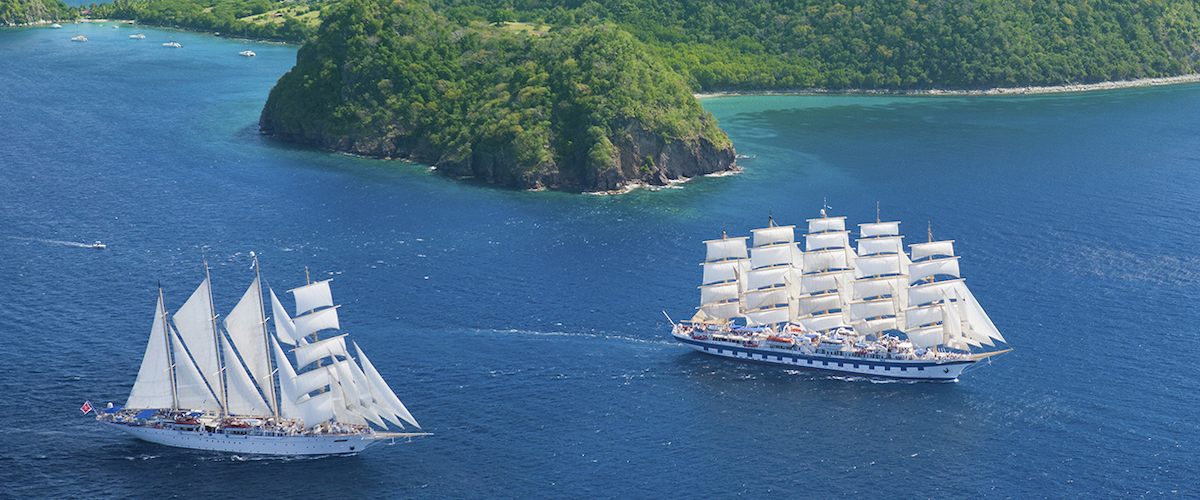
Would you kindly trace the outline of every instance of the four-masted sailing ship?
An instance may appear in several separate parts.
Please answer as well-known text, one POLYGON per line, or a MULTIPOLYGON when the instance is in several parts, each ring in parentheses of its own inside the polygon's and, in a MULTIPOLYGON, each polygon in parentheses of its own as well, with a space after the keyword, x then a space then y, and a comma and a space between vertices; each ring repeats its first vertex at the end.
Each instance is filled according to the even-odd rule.
POLYGON ((909 245, 911 254, 904 251, 898 222, 860 223, 856 249, 852 246, 844 217, 829 217, 823 207, 819 218, 809 219, 803 244, 795 242, 795 226, 778 226, 770 219, 768 227, 752 230, 752 237, 727 237, 706 241, 707 255, 702 265, 701 304, 691 320, 673 324, 673 337, 696 350, 721 357, 789 368, 873 378, 952 381, 973 364, 1011 349, 998 350, 996 342, 1007 343, 961 278, 952 240, 927 242, 909 245))
POLYGON ((321 333, 341 329, 328 280, 311 283, 289 291, 294 295, 297 317, 291 319, 273 290, 268 287, 275 334, 269 332, 261 279, 255 259, 256 277, 242 298, 222 322, 214 312, 208 273, 194 293, 173 315, 167 312, 160 287, 155 317, 138 376, 125 405, 97 411, 97 419, 147 441, 177 447, 254 454, 295 455, 355 454, 381 441, 428 434, 419 432, 389 432, 388 424, 404 430, 404 422, 420 430, 420 426, 355 342, 351 342, 355 356, 351 356, 345 335, 318 337, 321 333))

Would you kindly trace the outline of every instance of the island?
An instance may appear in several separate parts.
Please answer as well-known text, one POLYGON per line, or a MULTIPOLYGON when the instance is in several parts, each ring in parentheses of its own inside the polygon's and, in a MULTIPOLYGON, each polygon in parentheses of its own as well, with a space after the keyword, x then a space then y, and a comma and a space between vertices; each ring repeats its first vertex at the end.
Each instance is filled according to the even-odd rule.
POLYGON ((735 169, 735 149, 712 115, 702 108, 680 76, 630 34, 609 24, 584 25, 547 31, 508 30, 498 26, 455 24, 422 3, 367 0, 346 0, 328 9, 316 36, 299 49, 296 66, 276 83, 261 113, 260 130, 282 139, 370 157, 410 159, 430 163, 441 172, 524 189, 554 189, 591 192, 619 191, 635 185, 665 185, 670 181, 735 169))

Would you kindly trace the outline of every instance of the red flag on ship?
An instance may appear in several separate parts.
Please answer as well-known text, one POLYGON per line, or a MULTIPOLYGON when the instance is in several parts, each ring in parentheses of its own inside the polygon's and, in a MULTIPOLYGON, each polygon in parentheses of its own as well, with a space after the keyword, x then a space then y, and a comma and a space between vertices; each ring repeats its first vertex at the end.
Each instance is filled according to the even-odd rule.
POLYGON ((81 408, 81 411, 86 414, 87 413, 91 411, 92 411, 92 406, 90 405, 90 401, 85 401, 85 402, 81 408))

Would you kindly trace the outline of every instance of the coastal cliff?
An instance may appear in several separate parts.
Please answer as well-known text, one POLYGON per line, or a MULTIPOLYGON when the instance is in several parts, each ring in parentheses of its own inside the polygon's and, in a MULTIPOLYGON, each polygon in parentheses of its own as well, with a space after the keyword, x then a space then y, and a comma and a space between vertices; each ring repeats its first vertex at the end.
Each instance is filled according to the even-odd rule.
POLYGON ((493 26, 454 24, 420 3, 348 0, 330 10, 316 36, 298 51, 296 66, 281 78, 271 93, 260 117, 260 130, 284 140, 371 157, 410 159, 434 164, 439 171, 519 188, 609 192, 637 184, 662 185, 672 180, 734 169, 734 148, 713 117, 700 106, 680 77, 628 33, 609 25, 584 26, 549 32, 518 32, 493 26))

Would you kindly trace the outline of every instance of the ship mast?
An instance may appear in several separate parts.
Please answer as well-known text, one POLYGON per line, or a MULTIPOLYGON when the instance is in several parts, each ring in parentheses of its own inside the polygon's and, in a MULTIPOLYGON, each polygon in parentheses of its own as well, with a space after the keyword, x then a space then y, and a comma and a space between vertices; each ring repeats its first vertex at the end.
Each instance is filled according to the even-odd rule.
MULTIPOLYGON (((260 310, 261 326, 263 335, 264 347, 269 350, 270 349, 271 341, 267 326, 267 318, 265 312, 265 307, 262 298, 261 282, 262 284, 261 273, 257 257, 252 250, 251 255, 253 259, 253 266, 256 272, 256 280, 259 284, 259 295, 257 302, 260 310)), ((275 390, 274 377, 272 377, 271 382, 266 389, 269 394, 269 403, 273 416, 277 418, 280 416, 275 390)), ((268 373, 275 374, 277 369, 270 353, 264 350, 267 360, 267 364, 268 373)))
MULTIPOLYGON (((164 305, 161 319, 163 326, 165 348, 168 355, 168 363, 169 367, 167 371, 169 375, 171 389, 172 403, 172 409, 179 409, 177 386, 173 358, 171 357, 171 331, 168 324, 166 311, 164 305)), ((159 302, 163 305, 163 293, 160 283, 158 288, 159 294, 159 302)))
MULTIPOLYGON (((305 266, 306 281, 306 285, 311 285, 311 280, 308 266, 305 266)), ((315 342, 319 340, 319 336, 317 332, 313 332, 312 337, 313 335, 313 341, 315 342)), ((318 361, 318 367, 322 366, 319 359, 318 361)))
POLYGON ((209 310, 211 316, 210 320, 214 337, 214 346, 216 350, 217 358, 219 367, 217 380, 220 387, 220 395, 221 417, 227 416, 228 399, 227 395, 225 364, 221 352, 221 344, 222 340, 217 322, 217 317, 212 299, 210 270, 206 256, 203 259, 206 276, 209 286, 208 300, 210 309, 209 310))

